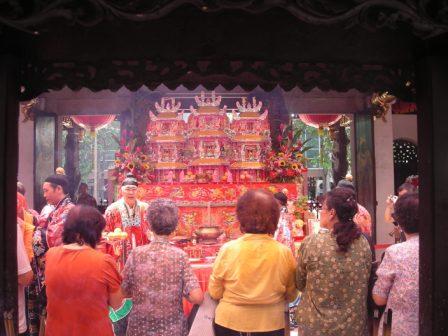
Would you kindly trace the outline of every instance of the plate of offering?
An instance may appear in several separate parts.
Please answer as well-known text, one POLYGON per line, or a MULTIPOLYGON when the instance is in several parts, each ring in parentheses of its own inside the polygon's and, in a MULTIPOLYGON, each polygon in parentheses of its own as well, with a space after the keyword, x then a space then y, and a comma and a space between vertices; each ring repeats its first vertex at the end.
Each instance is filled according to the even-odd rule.
POLYGON ((127 233, 122 231, 120 228, 116 228, 113 232, 109 232, 107 235, 107 238, 110 240, 122 240, 126 239, 128 235, 127 233))

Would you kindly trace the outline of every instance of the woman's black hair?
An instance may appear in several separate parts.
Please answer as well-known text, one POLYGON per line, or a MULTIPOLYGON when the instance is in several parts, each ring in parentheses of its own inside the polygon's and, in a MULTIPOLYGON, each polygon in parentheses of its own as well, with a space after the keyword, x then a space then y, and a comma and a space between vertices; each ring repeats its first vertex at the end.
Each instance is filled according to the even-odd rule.
POLYGON ((101 238, 101 234, 106 224, 105 219, 97 209, 93 207, 84 205, 77 205, 69 211, 68 215, 64 224, 64 229, 62 235, 64 244, 77 243, 81 245, 87 244, 94 248, 101 238))
POLYGON ((282 206, 286 206, 287 204, 288 199, 285 193, 281 192, 278 192, 274 194, 274 197, 282 206))
POLYGON ((336 241, 339 247, 339 252, 347 252, 353 241, 361 236, 361 231, 353 219, 358 211, 358 207, 354 191, 348 188, 341 187, 343 188, 336 188, 326 194, 325 202, 327 206, 328 210, 334 209, 338 218, 338 222, 333 226, 333 233, 336 237, 336 241))

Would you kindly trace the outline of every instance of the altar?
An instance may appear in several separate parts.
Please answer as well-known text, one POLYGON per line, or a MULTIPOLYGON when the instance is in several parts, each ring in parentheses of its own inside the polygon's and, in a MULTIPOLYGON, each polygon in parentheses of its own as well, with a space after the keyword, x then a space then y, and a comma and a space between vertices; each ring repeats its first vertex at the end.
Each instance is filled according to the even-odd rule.
POLYGON ((177 236, 191 237, 195 230, 202 226, 219 226, 225 234, 227 238, 234 238, 240 234, 239 227, 236 218, 235 208, 237 199, 249 189, 265 189, 274 193, 280 191, 287 192, 289 198, 296 199, 300 193, 297 189, 297 185, 290 183, 280 183, 258 182, 256 183, 177 183, 169 184, 163 183, 145 184, 141 184, 138 190, 138 197, 142 200, 149 202, 158 198, 167 198, 175 201, 180 210, 179 223, 176 233, 177 236))
MULTIPOLYGON (((255 96, 250 99, 244 96, 230 107, 223 104, 223 97, 213 91, 209 93, 202 92, 194 98, 195 106, 183 107, 181 102, 172 97, 164 97, 154 104, 154 109, 148 107, 149 119, 144 147, 135 147, 135 140, 122 147, 122 151, 116 154, 116 165, 118 186, 127 173, 132 173, 139 181, 138 198, 147 202, 160 198, 172 199, 180 209, 179 224, 174 236, 194 240, 195 232, 201 227, 215 227, 225 234, 225 240, 232 239, 241 235, 236 217, 235 208, 238 198, 250 189, 265 189, 275 193, 281 191, 286 193, 288 198, 294 201, 303 193, 296 181, 302 181, 304 170, 304 158, 300 151, 301 145, 287 138, 285 142, 279 140, 282 150, 281 155, 275 154, 271 147, 271 136, 268 116, 269 112, 255 96)), ((291 132, 286 132, 288 137, 292 137, 291 132)), ((123 145, 127 139, 121 138, 123 145)))

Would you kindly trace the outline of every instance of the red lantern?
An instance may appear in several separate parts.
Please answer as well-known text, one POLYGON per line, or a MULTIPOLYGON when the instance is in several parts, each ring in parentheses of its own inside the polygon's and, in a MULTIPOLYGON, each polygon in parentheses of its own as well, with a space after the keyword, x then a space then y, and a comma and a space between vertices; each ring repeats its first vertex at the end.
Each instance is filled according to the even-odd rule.
POLYGON ((299 118, 307 125, 313 127, 321 129, 325 127, 328 127, 334 124, 339 121, 342 116, 343 115, 330 114, 332 115, 324 114, 299 114, 299 118))
POLYGON ((74 122, 87 131, 94 133, 110 124, 115 119, 115 115, 81 115, 79 116, 71 116, 71 118, 74 122))
POLYGON ((415 113, 417 110, 417 106, 415 102, 408 102, 400 100, 393 104, 392 107, 392 113, 396 114, 400 114, 415 113))

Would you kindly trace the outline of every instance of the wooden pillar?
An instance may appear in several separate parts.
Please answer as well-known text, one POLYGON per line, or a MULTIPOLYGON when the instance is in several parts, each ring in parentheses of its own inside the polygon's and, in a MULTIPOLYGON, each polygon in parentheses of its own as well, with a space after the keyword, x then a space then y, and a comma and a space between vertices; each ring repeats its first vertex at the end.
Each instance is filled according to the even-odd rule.
POLYGON ((347 135, 345 127, 338 123, 330 128, 330 135, 333 141, 332 156, 332 169, 334 184, 336 185, 340 180, 344 179, 347 173, 348 169, 347 151, 347 147, 350 141, 347 135))
POLYGON ((375 163, 374 155, 375 151, 374 147, 373 124, 373 116, 369 114, 354 114, 355 124, 354 130, 355 134, 355 143, 353 144, 355 147, 355 185, 359 204, 363 205, 369 212, 371 216, 373 225, 372 230, 372 238, 375 243, 376 241, 376 230, 375 226, 376 220, 376 205, 377 207, 376 194, 375 163))
POLYGON ((50 175, 55 173, 55 167, 57 160, 55 153, 57 147, 56 142, 57 127, 56 122, 56 115, 45 113, 36 114, 35 121, 35 138, 34 145, 35 143, 34 156, 35 163, 34 182, 35 183, 34 190, 34 208, 39 212, 46 203, 46 202, 43 196, 42 187, 44 180, 50 175))
POLYGON ((448 55, 437 51, 431 51, 431 56, 426 55, 417 61, 418 126, 419 158, 420 233, 420 335, 448 335, 448 187, 448 138, 447 134, 448 122, 448 55))
MULTIPOLYGON (((11 55, 0 55, 0 154, 0 195, 0 247, 2 256, 0 259, 0 289, 1 293, 0 308, 0 316, 3 320, 3 312, 14 310, 15 328, 17 332, 17 265, 16 250, 17 234, 16 205, 17 199, 16 195, 17 189, 16 185, 18 168, 18 126, 19 104, 18 96, 19 92, 17 77, 17 69, 16 58, 11 55)), ((3 323, 1 321, 0 334, 3 334, 3 323)))
POLYGON ((79 140, 78 136, 81 131, 80 127, 73 122, 73 127, 67 129, 67 134, 65 142, 65 158, 66 158, 64 167, 69 181, 69 191, 70 197, 74 200, 80 181, 81 177, 79 166, 79 140))

